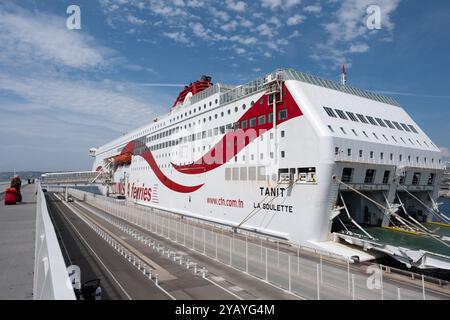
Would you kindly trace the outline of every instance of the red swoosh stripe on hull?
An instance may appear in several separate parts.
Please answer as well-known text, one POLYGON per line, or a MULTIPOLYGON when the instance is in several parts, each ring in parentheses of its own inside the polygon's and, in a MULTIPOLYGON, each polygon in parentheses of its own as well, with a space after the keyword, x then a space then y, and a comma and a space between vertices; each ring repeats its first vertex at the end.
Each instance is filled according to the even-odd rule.
MULTIPOLYGON (((230 131, 224 135, 220 141, 201 158, 193 163, 188 165, 177 165, 172 163, 173 167, 180 172, 187 174, 198 174, 210 171, 224 164, 233 158, 253 140, 258 137, 264 132, 269 131, 273 128, 273 123, 269 123, 266 116, 266 122, 262 125, 258 124, 251 128, 241 129, 237 130, 237 133, 245 136, 243 140, 240 144, 238 139, 235 143, 236 132, 230 131), (233 141, 233 149, 227 148, 227 144, 233 141), (254 132, 257 134, 252 136, 248 135, 249 132, 254 132), (218 151, 221 154, 217 155, 218 151)), ((273 110, 272 104, 269 107, 268 98, 264 93, 254 104, 254 105, 245 112, 237 121, 240 123, 246 119, 248 124, 250 119, 256 117, 257 120, 259 116, 270 114, 273 110), (263 104, 259 103, 263 98, 263 104)), ((285 94, 283 98, 283 102, 277 105, 277 112, 287 108, 288 119, 279 120, 277 115, 277 125, 289 120, 304 115, 287 88, 283 84, 283 91, 285 94)))
POLYGON ((204 184, 193 186, 187 186, 181 185, 173 181, 166 176, 164 174, 160 169, 157 164, 151 152, 146 145, 138 140, 135 140, 128 143, 122 150, 121 154, 130 153, 136 156, 140 156, 144 158, 155 174, 162 184, 163 184, 168 188, 174 191, 182 193, 190 193, 195 191, 202 187, 204 184))

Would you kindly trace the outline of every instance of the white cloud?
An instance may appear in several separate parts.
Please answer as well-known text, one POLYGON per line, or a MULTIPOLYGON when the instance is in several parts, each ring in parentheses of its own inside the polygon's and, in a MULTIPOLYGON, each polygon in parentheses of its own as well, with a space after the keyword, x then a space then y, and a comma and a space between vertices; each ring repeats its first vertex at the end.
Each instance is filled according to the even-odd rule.
POLYGON ((301 4, 301 0, 284 0, 286 1, 280 0, 261 0, 261 2, 262 6, 268 8, 272 9, 272 10, 280 7, 285 9, 289 9, 290 8, 298 5, 301 4))
POLYGON ((273 37, 276 33, 273 28, 264 23, 260 25, 255 29, 258 31, 260 35, 269 37, 269 38, 273 37))
POLYGON ((295 14, 295 15, 287 19, 287 25, 291 26, 295 25, 299 25, 300 24, 305 20, 305 16, 299 14, 295 14))
POLYGON ((368 51, 370 47, 366 44, 352 44, 349 49, 349 52, 352 53, 363 53, 368 51))
POLYGON ((323 10, 322 9, 321 5, 315 4, 317 5, 311 5, 305 6, 303 10, 306 12, 310 13, 314 13, 318 14, 319 13, 323 10))
MULTIPOLYGON (((325 25, 326 30, 329 32, 332 41, 351 41, 360 36, 364 35, 370 31, 366 25, 367 14, 366 11, 367 7, 374 4, 374 0, 343 0, 339 9, 336 13, 336 21, 325 25)), ((380 6, 381 12, 381 21, 382 27, 389 31, 393 29, 394 25, 390 18, 390 16, 397 8, 401 0, 379 0, 375 3, 380 6)))
POLYGON ((190 41, 186 34, 182 31, 176 31, 172 32, 164 32, 163 35, 170 39, 174 40, 176 42, 184 44, 189 44, 190 42, 190 41))
POLYGON ((130 13, 127 17, 128 22, 130 22, 132 24, 137 25, 141 25, 145 24, 145 20, 140 19, 135 16, 131 14, 130 13))
POLYGON ((99 82, 35 76, 27 77, 8 75, 0 75, 0 90, 6 92, 13 94, 33 105, 45 106, 54 110, 60 110, 64 112, 88 116, 115 130, 129 126, 134 126, 142 124, 143 119, 149 119, 155 110, 155 106, 151 106, 136 96, 130 93, 134 89, 125 83, 118 83, 111 81, 99 82))
POLYGON ((226 4, 229 9, 235 11, 240 12, 244 12, 246 9, 247 5, 246 3, 242 1, 226 0, 226 4))
POLYGON ((211 6, 209 9, 209 12, 216 18, 222 21, 226 22, 229 20, 229 16, 227 12, 223 11, 211 6))
POLYGON ((108 56, 112 55, 113 51, 104 47, 95 44, 93 39, 85 32, 81 32, 76 30, 68 30, 65 25, 65 19, 51 15, 43 14, 36 14, 32 15, 22 10, 17 10, 8 12, 0 8, 0 62, 7 64, 31 64, 37 61, 43 61, 57 65, 74 68, 82 69, 95 68, 103 66, 107 63, 108 56))
POLYGON ((274 9, 282 5, 282 1, 280 0, 262 0, 261 2, 263 7, 267 7, 273 9, 274 9))
POLYGON ((311 57, 319 61, 327 60, 332 63, 334 67, 338 67, 344 63, 349 67, 352 65, 349 59, 350 54, 358 54, 366 52, 371 48, 367 45, 360 42, 365 41, 370 37, 375 37, 377 33, 383 33, 383 38, 386 38, 386 33, 390 33, 394 29, 394 24, 391 20, 391 16, 395 11, 399 5, 401 0, 343 0, 334 2, 339 6, 333 16, 331 21, 323 25, 325 30, 328 35, 328 40, 316 46, 316 52, 311 57), (380 6, 381 12, 381 30, 369 30, 366 25, 368 16, 366 10, 371 5, 376 5, 380 6))
POLYGON ((301 0, 286 0, 285 5, 285 7, 289 8, 297 5, 301 4, 301 0))
POLYGON ((241 55, 246 53, 246 50, 243 48, 238 47, 236 48, 235 49, 236 53, 241 55))
POLYGON ((237 30, 236 29, 239 25, 239 23, 237 21, 233 20, 228 23, 221 26, 221 29, 228 32, 231 31, 237 30))

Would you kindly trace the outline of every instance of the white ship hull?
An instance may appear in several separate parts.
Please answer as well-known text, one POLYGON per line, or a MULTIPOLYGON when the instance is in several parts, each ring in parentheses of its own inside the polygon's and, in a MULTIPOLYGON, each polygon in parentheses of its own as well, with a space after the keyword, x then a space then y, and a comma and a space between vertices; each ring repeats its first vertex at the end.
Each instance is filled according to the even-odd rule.
MULTIPOLYGON (((172 109, 171 113, 96 150, 93 170, 112 170, 114 185, 103 190, 107 193, 124 194, 128 199, 147 206, 152 206, 230 226, 237 227, 288 240, 294 243, 308 246, 333 239, 333 232, 338 222, 335 217, 345 215, 343 210, 336 212, 340 191, 348 203, 350 213, 359 224, 378 225, 386 224, 388 213, 361 197, 351 194, 346 187, 331 178, 336 176, 385 206, 395 203, 397 194, 405 194, 404 188, 430 205, 438 194, 438 184, 442 169, 440 151, 402 108, 388 98, 364 92, 357 92, 330 82, 326 84, 292 76, 278 83, 283 85, 282 101, 276 105, 277 127, 270 122, 269 115, 273 110, 273 104, 267 94, 271 83, 265 86, 259 83, 230 91, 221 89, 219 84, 206 90, 203 97, 190 97, 172 109), (232 132, 239 132, 246 136, 255 131, 256 136, 241 148, 233 147, 232 132), (231 157, 220 157, 224 163, 203 163, 199 159, 209 161, 216 153, 225 138, 225 151, 231 151, 231 157), (119 165, 109 164, 111 157, 131 153, 131 162, 119 165), (324 107, 345 112, 345 119, 329 115, 324 107), (227 131, 226 125, 238 122, 239 131, 227 131), (399 123, 401 128, 391 128, 385 120, 399 123), (402 184, 398 186, 399 172, 406 173, 402 184), (378 123, 373 124, 368 118, 383 120, 384 127, 378 123), (343 176, 344 168, 351 168, 351 177, 343 176), (253 93, 242 92, 248 88, 256 88, 253 93), (173 133, 167 136, 161 133, 172 129, 173 133), (367 123, 363 122, 356 114, 363 115, 367 123), (368 169, 375 170, 373 174, 367 173, 368 169), (223 125, 226 132, 220 132, 223 125)), ((419 211, 418 203, 406 196, 402 198, 409 209, 419 211)))

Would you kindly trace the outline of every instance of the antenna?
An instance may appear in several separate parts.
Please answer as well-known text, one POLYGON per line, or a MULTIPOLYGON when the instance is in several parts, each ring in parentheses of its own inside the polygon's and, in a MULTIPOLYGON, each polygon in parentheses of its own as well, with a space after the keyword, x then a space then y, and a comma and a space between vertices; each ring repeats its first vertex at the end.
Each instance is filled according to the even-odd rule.
POLYGON ((341 83, 344 87, 347 83, 347 75, 345 65, 344 63, 342 66, 342 72, 341 83))

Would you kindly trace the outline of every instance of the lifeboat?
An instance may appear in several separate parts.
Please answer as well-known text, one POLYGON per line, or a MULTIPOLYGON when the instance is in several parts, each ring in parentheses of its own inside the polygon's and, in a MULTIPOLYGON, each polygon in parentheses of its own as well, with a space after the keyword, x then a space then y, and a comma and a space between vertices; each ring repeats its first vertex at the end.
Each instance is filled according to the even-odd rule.
POLYGON ((125 153, 123 154, 122 154, 112 157, 113 162, 114 160, 114 165, 116 166, 127 165, 131 164, 132 157, 131 153, 125 153))
POLYGON ((191 93, 194 95, 212 86, 214 84, 210 81, 213 79, 209 76, 203 75, 200 80, 190 84, 183 89, 179 94, 172 107, 172 109, 177 105, 184 102, 185 99, 188 94, 191 93))

